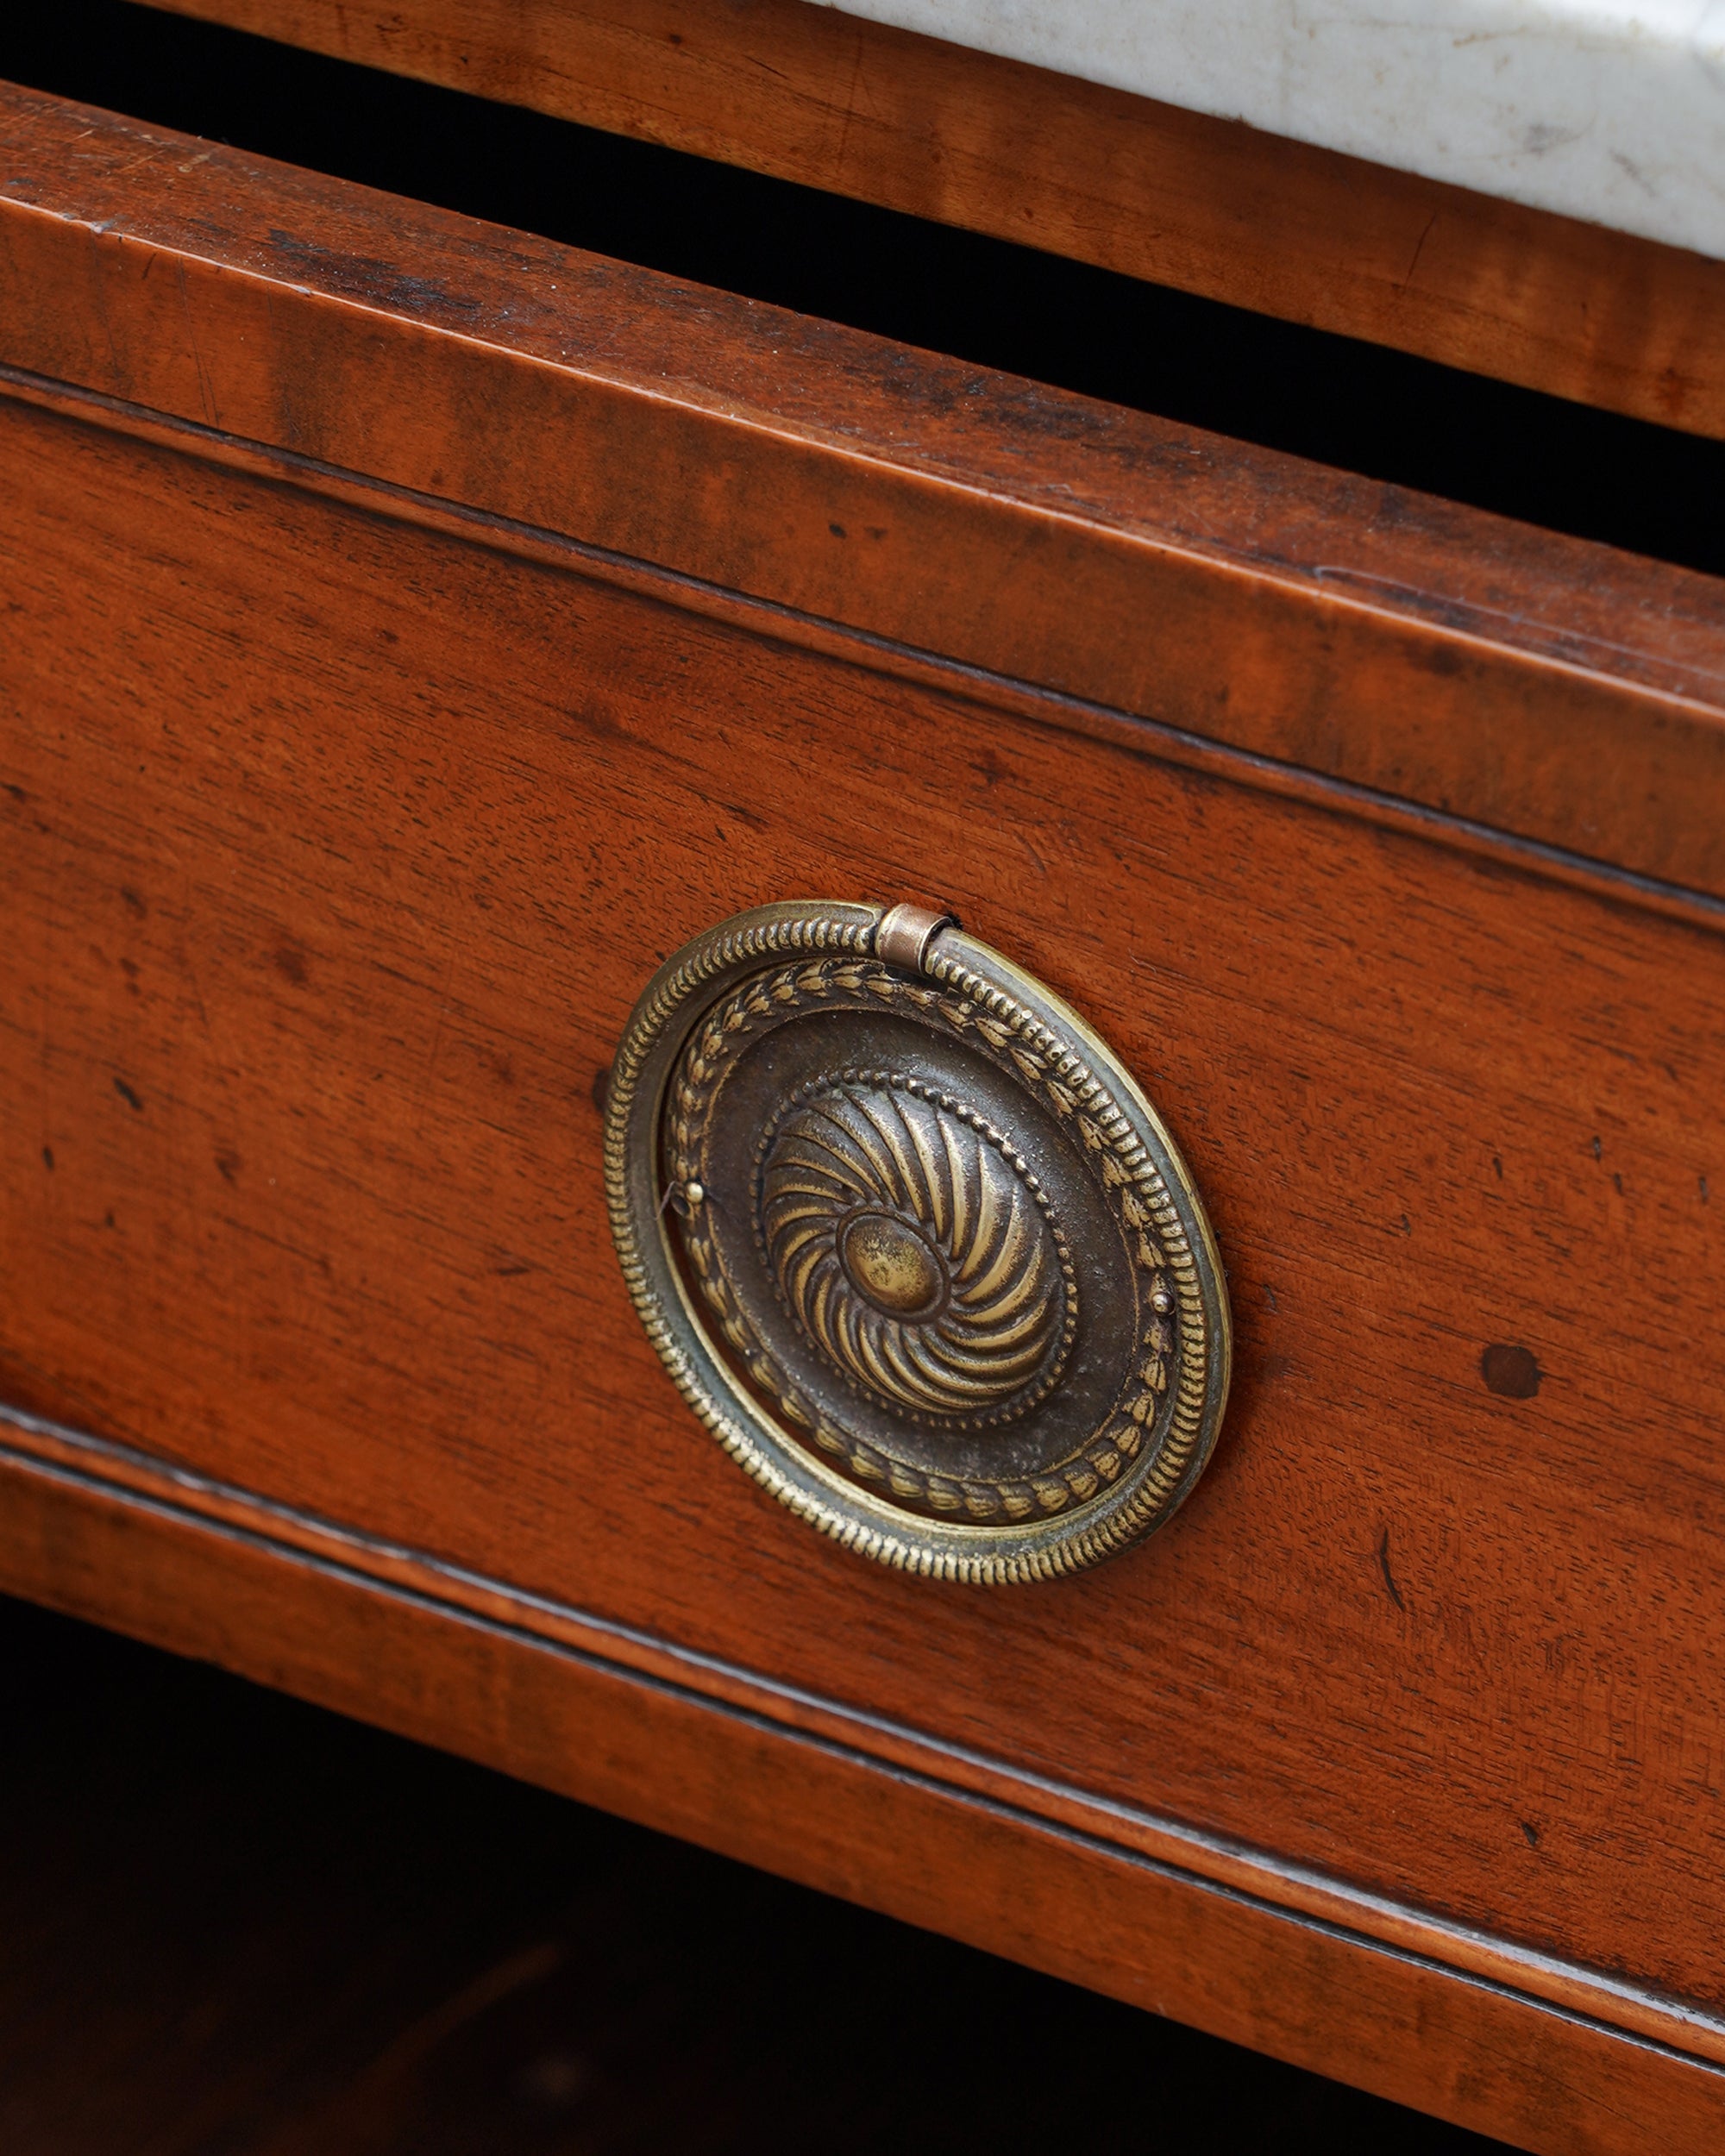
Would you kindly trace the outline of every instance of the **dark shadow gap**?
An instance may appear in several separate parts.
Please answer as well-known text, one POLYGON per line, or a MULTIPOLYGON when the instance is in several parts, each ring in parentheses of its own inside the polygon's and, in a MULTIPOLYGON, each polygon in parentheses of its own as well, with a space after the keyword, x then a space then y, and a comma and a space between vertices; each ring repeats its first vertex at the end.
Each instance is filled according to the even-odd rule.
POLYGON ((1693 568, 1725 573, 1724 446, 906 216, 115 0, 57 0, 53 9, 15 9, 0 25, 0 75, 59 94, 1044 382, 1693 568))

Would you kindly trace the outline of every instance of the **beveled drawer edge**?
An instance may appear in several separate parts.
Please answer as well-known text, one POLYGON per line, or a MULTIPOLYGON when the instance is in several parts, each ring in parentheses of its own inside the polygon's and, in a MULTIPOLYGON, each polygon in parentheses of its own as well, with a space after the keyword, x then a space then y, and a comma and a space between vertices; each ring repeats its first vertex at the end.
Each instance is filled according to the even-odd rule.
POLYGON ((70 1478, 70 1487, 124 1505, 165 1509, 196 1530, 240 1535, 280 1555, 338 1567, 370 1589, 411 1594, 451 1616, 496 1625, 534 1643, 578 1655, 626 1677, 671 1686, 706 1704, 747 1715, 781 1733, 835 1747, 896 1773, 910 1773, 956 1796, 998 1806, 1039 1828, 1078 1835, 1098 1850, 1244 1899, 1283 1920, 1315 1923, 1371 1950, 1394 1953, 1684 2059, 1725 2071, 1725 2015, 1418 1909, 1200 1828, 1082 1790, 672 1641, 206 1476, 126 1445, 0 1402, 0 1463, 70 1478))
POLYGON ((1725 792, 1725 584, 1026 383, 204 143, 0 85, 0 110, 16 131, 14 176, 0 185, 0 360, 645 561, 1003 674, 1725 899, 1725 827, 1703 807, 1725 792))
POLYGON ((1465 817, 1200 736, 1159 721, 1035 685, 536 527, 61 382, 0 364, 0 397, 248 475, 629 591, 776 642, 828 655, 1001 712, 1022 723, 1085 736, 1120 749, 1413 837, 1707 931, 1725 934, 1725 897, 1665 881, 1465 817))
POLYGON ((1725 2128, 1725 2072, 1694 2053, 1156 1861, 655 1676, 262 1535, 0 1445, 0 1587, 267 1683, 949 1935, 1550 2156, 1713 2156, 1725 2128))

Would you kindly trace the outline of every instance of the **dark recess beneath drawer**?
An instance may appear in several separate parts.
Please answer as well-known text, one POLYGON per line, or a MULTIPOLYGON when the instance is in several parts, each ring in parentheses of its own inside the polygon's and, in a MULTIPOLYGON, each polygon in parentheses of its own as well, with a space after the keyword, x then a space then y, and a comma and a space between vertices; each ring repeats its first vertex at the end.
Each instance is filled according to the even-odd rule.
POLYGON ((1047 2150, 1098 2156, 1143 2147, 1150 2117, 1164 2156, 1278 2146, 1394 2148, 1400 2156, 1469 2156, 1502 2146, 701 1852, 210 1670, 14 1602, 0 1601, 0 1708, 10 1734, 0 1803, 0 2133, 9 2156, 284 2156, 302 2150, 325 2156, 718 2156, 718 2151, 1047 2150), (1063 2074, 1023 2070, 1029 2054, 1084 2062, 1082 2103, 1063 2074))

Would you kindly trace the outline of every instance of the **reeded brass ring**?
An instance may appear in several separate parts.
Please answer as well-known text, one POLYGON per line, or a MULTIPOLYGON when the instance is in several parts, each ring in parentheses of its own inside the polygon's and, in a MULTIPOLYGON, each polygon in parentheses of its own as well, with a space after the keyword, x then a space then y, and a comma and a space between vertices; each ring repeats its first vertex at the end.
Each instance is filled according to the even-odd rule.
POLYGON ((869 1557, 920 1574, 993 1584, 1052 1577, 1102 1560, 1162 1524, 1193 1487, 1214 1444, 1227 1394, 1231 1331, 1222 1270, 1198 1194, 1157 1112, 1100 1039, 1063 1001, 944 915, 834 902, 760 907, 718 925, 669 959, 644 991, 616 1056, 607 1108, 605 1167, 613 1237, 642 1322, 685 1397, 733 1457, 792 1511, 869 1557))

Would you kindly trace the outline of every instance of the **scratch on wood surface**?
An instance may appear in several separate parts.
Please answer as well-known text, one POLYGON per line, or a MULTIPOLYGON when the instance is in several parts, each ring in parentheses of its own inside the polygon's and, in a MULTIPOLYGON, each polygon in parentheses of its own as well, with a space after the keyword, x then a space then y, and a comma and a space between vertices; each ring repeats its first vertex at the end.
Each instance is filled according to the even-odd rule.
POLYGON ((200 402, 204 409, 206 423, 213 428, 220 423, 210 381, 198 346, 194 319, 188 291, 185 263, 182 260, 176 265, 177 282, 186 324, 189 342, 197 374, 200 402))
POLYGON ((1381 1537, 1377 1551, 1379 1565, 1389 1595, 1399 1611, 1406 1614, 1406 1604, 1395 1580, 1389 1561, 1389 1532, 1386 1526, 1381 1537))

